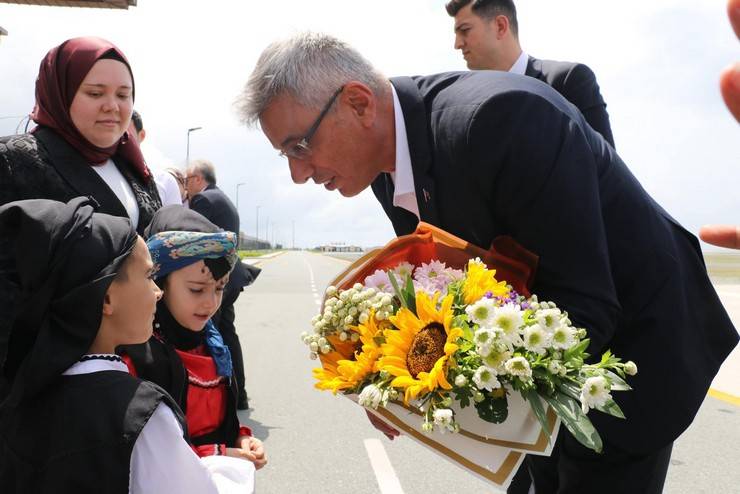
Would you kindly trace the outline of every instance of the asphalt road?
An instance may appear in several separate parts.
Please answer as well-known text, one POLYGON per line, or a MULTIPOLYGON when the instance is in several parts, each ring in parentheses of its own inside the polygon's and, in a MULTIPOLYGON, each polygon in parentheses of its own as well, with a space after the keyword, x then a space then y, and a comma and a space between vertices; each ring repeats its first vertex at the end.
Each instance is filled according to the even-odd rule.
MULTIPOLYGON (((320 295, 330 280, 348 265, 347 261, 308 252, 289 252, 260 262, 263 271, 257 281, 243 292, 236 304, 238 330, 244 351, 247 387, 252 409, 240 416, 265 443, 269 464, 257 474, 257 490, 260 494, 339 493, 497 493, 501 492, 403 436, 392 443, 370 425, 362 409, 347 399, 314 389, 311 369, 319 364, 308 359, 308 351, 298 335, 310 327, 310 319, 319 309, 320 295)), ((708 396, 694 424, 675 444, 665 492, 670 494, 719 493, 740 493, 740 451, 740 406, 708 396)))

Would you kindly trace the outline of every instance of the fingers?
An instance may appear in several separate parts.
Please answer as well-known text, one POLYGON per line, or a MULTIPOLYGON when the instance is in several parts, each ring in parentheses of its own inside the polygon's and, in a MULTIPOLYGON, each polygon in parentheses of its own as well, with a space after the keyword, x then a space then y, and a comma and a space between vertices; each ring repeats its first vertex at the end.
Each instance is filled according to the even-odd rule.
POLYGON ((717 246, 736 249, 740 249, 740 227, 729 225, 705 225, 700 230, 699 235, 702 240, 706 242, 717 246))
POLYGON ((400 432, 394 428, 388 425, 380 419, 370 412, 366 410, 367 415, 369 420, 373 426, 384 434, 391 440, 400 435, 400 432))
POLYGON ((723 98, 728 108, 737 121, 740 122, 740 61, 726 68, 720 75, 720 87, 723 98))
POLYGON ((740 0, 729 0, 727 7, 728 15, 730 19, 730 22, 738 39, 740 39, 740 0))

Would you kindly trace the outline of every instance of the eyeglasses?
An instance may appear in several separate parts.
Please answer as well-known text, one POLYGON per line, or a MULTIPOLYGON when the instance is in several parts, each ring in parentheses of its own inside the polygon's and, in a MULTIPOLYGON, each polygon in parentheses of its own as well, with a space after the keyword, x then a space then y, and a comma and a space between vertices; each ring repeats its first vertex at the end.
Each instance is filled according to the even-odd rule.
POLYGON ((305 136, 296 141, 289 142, 281 149, 279 153, 281 157, 288 158, 288 157, 301 160, 308 158, 311 154, 311 148, 308 146, 310 141, 318 129, 323 119, 326 115, 336 99, 343 90, 344 86, 341 86, 334 94, 322 110, 317 118, 311 126, 305 136))

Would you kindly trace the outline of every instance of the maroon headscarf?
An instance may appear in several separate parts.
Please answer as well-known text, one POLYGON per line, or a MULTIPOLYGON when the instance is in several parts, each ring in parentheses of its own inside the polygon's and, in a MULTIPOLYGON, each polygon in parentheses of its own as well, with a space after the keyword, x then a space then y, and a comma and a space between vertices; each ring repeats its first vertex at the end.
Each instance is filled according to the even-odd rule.
POLYGON ((132 82, 132 99, 135 95, 132 70, 124 54, 113 44, 103 39, 92 37, 82 37, 70 39, 50 50, 41 62, 39 73, 36 83, 36 102, 31 118, 40 126, 51 128, 59 134, 89 162, 94 165, 102 164, 115 155, 123 157, 146 182, 151 176, 137 141, 130 136, 130 131, 125 132, 119 141, 111 147, 100 148, 92 144, 81 134, 72 121, 69 110, 76 93, 82 82, 95 63, 102 58, 112 58, 125 64, 131 74, 132 82))

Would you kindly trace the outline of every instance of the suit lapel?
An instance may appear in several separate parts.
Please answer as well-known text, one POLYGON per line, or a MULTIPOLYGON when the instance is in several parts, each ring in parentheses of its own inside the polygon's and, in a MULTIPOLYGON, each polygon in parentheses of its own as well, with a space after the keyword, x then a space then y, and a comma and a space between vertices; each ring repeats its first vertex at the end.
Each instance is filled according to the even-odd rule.
POLYGON ((421 221, 436 225, 438 224, 437 200, 435 182, 432 173, 432 153, 429 138, 429 124, 423 99, 414 80, 409 77, 397 77, 390 80, 396 90, 404 118, 413 172, 415 190, 421 221))
POLYGON ((541 71, 541 62, 537 59, 529 55, 527 65, 525 72, 525 75, 544 81, 544 76, 541 71))
POLYGON ((59 174, 72 189, 76 195, 93 197, 100 204, 99 212, 122 217, 128 217, 127 211, 115 194, 77 151, 73 148, 63 139, 50 130, 42 128, 35 132, 36 138, 41 141, 48 152, 50 161, 59 174))

